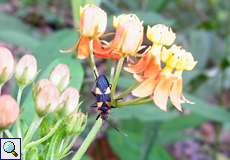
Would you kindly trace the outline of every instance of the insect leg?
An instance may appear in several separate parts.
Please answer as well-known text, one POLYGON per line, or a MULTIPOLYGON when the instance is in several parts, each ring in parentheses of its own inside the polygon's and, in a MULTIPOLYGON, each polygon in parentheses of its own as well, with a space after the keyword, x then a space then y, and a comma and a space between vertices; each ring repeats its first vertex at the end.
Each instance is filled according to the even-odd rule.
POLYGON ((99 113, 96 119, 97 121, 98 119, 100 116, 100 115, 99 113))
POLYGON ((97 107, 97 103, 96 102, 91 105, 89 106, 95 108, 97 107))

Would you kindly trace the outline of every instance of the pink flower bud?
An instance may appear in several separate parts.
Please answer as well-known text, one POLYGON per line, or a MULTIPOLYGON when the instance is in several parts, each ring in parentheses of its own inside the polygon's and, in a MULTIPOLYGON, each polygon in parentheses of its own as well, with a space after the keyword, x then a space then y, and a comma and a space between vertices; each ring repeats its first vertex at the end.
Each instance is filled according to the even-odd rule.
POLYGON ((0 128, 6 128, 8 127, 15 122, 19 115, 19 111, 20 111, 19 107, 16 101, 9 95, 4 95, 0 96, 0 128))
POLYGON ((39 116, 42 116, 46 114, 47 113, 54 112, 58 106, 59 104, 59 99, 60 93, 54 84, 53 84, 48 81, 44 80, 37 85, 35 89, 38 92, 35 95, 34 99, 35 99, 36 110, 39 116))
POLYGON ((82 36, 91 37, 98 37, 102 35, 105 31, 107 23, 107 15, 105 11, 100 8, 96 6, 91 4, 92 5, 86 5, 85 7, 81 8, 80 9, 80 32, 82 36))
POLYGON ((7 48, 0 46, 0 85, 1 85, 11 78, 12 75, 14 70, 14 59, 12 53, 7 48))
POLYGON ((27 85, 32 82, 35 78, 37 74, 37 61, 34 56, 30 55, 24 55, 19 61, 16 66, 15 76, 18 84, 23 86, 27 85))
POLYGON ((59 90, 62 91, 68 86, 70 79, 70 72, 68 66, 64 64, 60 64, 56 66, 51 73, 49 77, 49 79, 52 83, 56 85, 59 90))
POLYGON ((79 94, 78 90, 72 87, 67 88, 63 93, 62 93, 60 101, 61 103, 61 107, 64 111, 66 115, 68 115, 75 111, 77 111, 79 103, 79 94))

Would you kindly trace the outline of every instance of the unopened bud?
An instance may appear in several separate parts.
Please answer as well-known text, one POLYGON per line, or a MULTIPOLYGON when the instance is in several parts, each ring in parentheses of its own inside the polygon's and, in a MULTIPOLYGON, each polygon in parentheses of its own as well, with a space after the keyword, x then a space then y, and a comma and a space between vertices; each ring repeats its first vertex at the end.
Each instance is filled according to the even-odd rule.
POLYGON ((68 135, 79 135, 84 129, 86 125, 87 120, 87 116, 83 113, 79 112, 74 112, 68 116, 66 122, 65 120, 66 124, 66 131, 68 135))
POLYGON ((60 106, 62 111, 64 111, 64 114, 67 115, 68 115, 78 110, 79 104, 78 105, 79 101, 79 94, 78 90, 72 87, 70 87, 66 89, 62 94, 60 100, 61 104, 60 106))
POLYGON ((18 105, 14 98, 13 98, 9 95, 3 95, 1 96, 0 97, 0 129, 9 127, 9 126, 15 122, 19 115, 19 112, 20 110, 18 105))
POLYGON ((38 81, 33 87, 33 97, 35 98, 39 92, 40 92, 42 88, 44 88, 48 85, 52 85, 52 82, 47 79, 42 79, 38 81))
POLYGON ((70 72, 68 66, 64 64, 60 64, 56 66, 51 73, 49 77, 50 81, 55 84, 60 91, 62 91, 68 86, 70 79, 70 72))
POLYGON ((59 98, 60 94, 59 91, 54 84, 48 82, 48 83, 45 82, 44 86, 39 89, 38 88, 35 90, 39 91, 35 94, 34 98, 35 100, 36 110, 39 116, 42 116, 48 113, 54 112, 57 107, 58 107, 59 103, 59 98))
POLYGON ((0 46, 0 85, 4 84, 4 83, 10 79, 13 74, 14 68, 14 59, 12 53, 7 48, 3 47, 0 46))
POLYGON ((19 61, 16 66, 15 77, 18 84, 22 86, 25 86, 32 82, 35 78, 37 74, 37 61, 35 57, 31 55, 24 55, 19 61))

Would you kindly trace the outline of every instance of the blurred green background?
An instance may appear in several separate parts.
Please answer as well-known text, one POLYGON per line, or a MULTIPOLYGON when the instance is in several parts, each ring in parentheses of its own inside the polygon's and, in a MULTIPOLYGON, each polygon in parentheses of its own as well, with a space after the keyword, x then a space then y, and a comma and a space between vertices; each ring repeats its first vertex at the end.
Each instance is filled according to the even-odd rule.
MULTIPOLYGON (((170 25, 177 34, 177 43, 183 46, 194 55, 194 59, 198 60, 198 64, 193 71, 184 74, 184 91, 189 98, 196 103, 193 105, 184 105, 185 113, 178 113, 174 108, 170 107, 170 111, 166 113, 161 111, 151 103, 139 106, 130 106, 112 111, 110 118, 118 127, 128 135, 128 137, 123 136, 105 124, 97 139, 91 146, 88 151, 84 159, 101 160, 214 160, 230 160, 230 0, 167 0, 74 0, 70 1, 58 0, 0 0, 0 45, 4 45, 12 49, 17 58, 26 53, 33 53, 37 58, 43 75, 47 74, 53 64, 60 63, 66 63, 70 65, 72 76, 72 84, 81 89, 83 104, 81 109, 88 113, 89 105, 93 103, 90 93, 90 87, 93 83, 93 79, 91 73, 86 67, 82 68, 79 61, 74 59, 72 56, 60 53, 59 49, 72 47, 78 38, 77 27, 79 16, 79 6, 89 3, 97 4, 107 12, 109 18, 108 31, 112 31, 111 23, 113 15, 118 15, 122 13, 134 13, 138 15, 140 19, 144 21, 145 29, 147 25, 153 25, 159 23, 170 25)), ((124 72, 119 83, 119 88, 122 89, 133 83, 132 76, 124 72)), ((98 60, 97 62, 100 72, 109 72, 110 61, 98 60)), ((30 121, 30 113, 34 112, 32 107, 24 107, 24 119, 30 121)), ((95 120, 96 114, 90 113, 90 118, 88 126, 82 138, 83 139, 95 120)), ((4 88, 4 92, 10 92, 14 93, 15 88, 14 83, 10 83, 4 88)), ((25 94, 23 98, 24 100, 23 107, 30 105, 29 94, 25 94)), ((78 141, 73 149, 76 150, 78 145, 78 141)), ((88 64, 82 63, 83 67, 88 64)), ((148 44, 147 40, 144 43, 148 44)))

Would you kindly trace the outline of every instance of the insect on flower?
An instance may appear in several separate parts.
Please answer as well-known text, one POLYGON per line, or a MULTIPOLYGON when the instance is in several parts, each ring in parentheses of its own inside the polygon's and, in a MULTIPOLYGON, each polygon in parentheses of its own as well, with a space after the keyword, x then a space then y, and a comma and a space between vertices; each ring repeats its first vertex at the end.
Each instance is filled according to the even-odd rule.
POLYGON ((111 99, 110 95, 111 91, 111 83, 110 85, 105 75, 99 75, 96 80, 95 88, 92 90, 92 94, 96 97, 96 104, 91 107, 97 107, 99 114, 96 119, 98 119, 101 115, 101 117, 103 120, 107 120, 108 119, 108 115, 111 109, 111 108, 115 108, 115 107, 111 105, 111 99))

